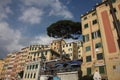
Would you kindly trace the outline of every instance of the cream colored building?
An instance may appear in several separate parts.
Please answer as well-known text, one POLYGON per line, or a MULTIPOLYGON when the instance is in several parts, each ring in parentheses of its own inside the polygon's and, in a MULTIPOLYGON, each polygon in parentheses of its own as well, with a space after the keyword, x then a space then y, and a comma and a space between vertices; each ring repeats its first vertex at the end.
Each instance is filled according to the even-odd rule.
POLYGON ((50 45, 50 48, 55 51, 59 53, 60 55, 60 48, 62 47, 59 47, 66 43, 63 39, 62 41, 60 40, 53 40, 50 45))
POLYGON ((82 59, 82 56, 84 52, 83 51, 83 41, 79 40, 81 41, 75 41, 75 43, 77 43, 78 55, 77 59, 78 57, 78 59, 82 59))
MULTIPOLYGON (((107 2, 105 1, 104 3, 104 1, 101 3, 96 5, 96 7, 92 10, 81 16, 82 28, 83 42, 84 40, 83 47, 84 52, 83 55, 83 62, 82 67, 83 75, 89 75, 93 74, 97 69, 99 71, 102 77, 102 78, 110 80, 120 80, 120 52, 119 41, 117 43, 118 38, 115 26, 113 24, 113 19, 112 17, 110 8, 107 2)), ((120 24, 120 0, 112 0, 113 8, 114 6, 114 11, 119 21, 120 24)))
POLYGON ((23 80, 39 80, 39 76, 40 68, 40 61, 38 60, 39 61, 34 61, 26 63, 26 65, 24 71, 23 80))
POLYGON ((69 54, 70 59, 72 60, 77 59, 78 55, 77 43, 73 42, 69 43, 67 43, 62 45, 62 54, 69 54))
POLYGON ((58 59, 56 58, 60 57, 60 55, 51 49, 46 49, 42 50, 33 52, 30 53, 31 57, 31 61, 26 63, 26 65, 24 69, 24 73, 23 80, 39 80, 40 76, 41 67, 40 69, 40 67, 45 65, 41 63, 44 61, 49 61, 54 59, 58 59))
POLYGON ((4 59, 0 59, 0 80, 2 77, 2 73, 4 65, 4 59))
POLYGON ((30 48, 29 51, 28 58, 30 61, 34 61, 39 59, 41 57, 41 53, 42 55, 43 53, 46 58, 46 60, 50 60, 55 57, 52 55, 52 52, 54 52, 53 49, 52 51, 48 45, 32 45, 28 48, 30 48))

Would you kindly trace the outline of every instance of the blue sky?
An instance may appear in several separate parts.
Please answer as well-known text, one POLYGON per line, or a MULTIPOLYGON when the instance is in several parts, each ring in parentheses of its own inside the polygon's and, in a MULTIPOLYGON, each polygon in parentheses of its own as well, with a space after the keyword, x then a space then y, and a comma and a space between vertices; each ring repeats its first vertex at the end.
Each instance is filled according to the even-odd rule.
POLYGON ((6 54, 11 53, 9 52, 19 51, 21 48, 26 47, 33 44, 49 44, 53 38, 49 38, 46 33, 46 28, 51 24, 59 20, 65 20, 63 19, 72 20, 78 22, 80 21, 80 15, 85 13, 93 8, 96 4, 97 3, 102 1, 100 0, 0 0, 0 58, 2 58, 6 56, 6 54))

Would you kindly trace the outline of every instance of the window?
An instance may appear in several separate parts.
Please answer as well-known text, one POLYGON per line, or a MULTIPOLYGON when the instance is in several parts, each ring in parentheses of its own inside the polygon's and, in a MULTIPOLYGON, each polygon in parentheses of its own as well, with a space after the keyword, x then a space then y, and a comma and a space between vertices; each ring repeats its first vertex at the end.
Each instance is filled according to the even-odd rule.
POLYGON ((84 28, 88 28, 88 23, 84 25, 84 28))
POLYGON ((96 19, 92 21, 92 23, 93 25, 97 23, 97 20, 96 19))
POLYGON ((38 64, 37 63, 35 69, 39 68, 38 67, 38 64))
POLYGON ((29 66, 27 66, 27 71, 29 68, 29 66))
POLYGON ((100 42, 98 43, 96 43, 95 48, 100 48, 102 46, 100 42))
POLYGON ((86 62, 90 62, 91 60, 91 56, 87 56, 86 58, 86 62))
POLYGON ((28 79, 29 77, 29 72, 27 77, 28 79))
POLYGON ((94 39, 100 37, 101 37, 100 30, 99 30, 95 32, 92 32, 92 39, 94 39))
POLYGON ((99 60, 103 59, 103 53, 99 53, 98 55, 97 53, 97 60, 99 60))
POLYGON ((55 54, 51 53, 53 57, 53 55, 55 54))
POLYGON ((35 65, 34 66, 33 64, 32 69, 34 69, 35 65))
POLYGON ((37 48, 38 47, 33 48, 36 50, 37 48))
POLYGON ((25 79, 27 76, 27 72, 25 75, 25 79))
POLYGON ((32 65, 30 65, 30 71, 32 69, 32 65))
POLYGON ((91 73, 91 68, 89 68, 91 67, 87 68, 87 75, 90 75, 91 73))
POLYGON ((116 0, 111 0, 113 4, 114 2, 115 4, 116 0))
POLYGON ((83 40, 84 42, 88 42, 89 40, 89 34, 85 34, 87 35, 83 35, 83 40))
POLYGON ((104 66, 99 66, 99 70, 100 74, 103 73, 105 73, 105 69, 104 66))
POLYGON ((34 58, 36 55, 36 53, 34 53, 34 58))
POLYGON ((35 72, 33 78, 37 77, 36 76, 36 73, 35 72))
POLYGON ((47 51, 45 51, 45 55, 47 55, 47 51))
POLYGON ((66 47, 68 47, 68 44, 66 44, 66 47))
POLYGON ((31 79, 32 77, 32 72, 30 77, 31 79))
POLYGON ((68 51, 72 51, 72 48, 69 48, 68 51))
POLYGON ((68 45, 71 46, 71 43, 68 45))
POLYGON ((92 13, 92 16, 95 16, 96 14, 96 12, 92 13))
POLYGON ((84 20, 88 19, 86 18, 88 17, 84 17, 84 20))
POLYGON ((91 47, 89 46, 86 47, 86 52, 91 50, 91 47))
POLYGON ((37 56, 39 56, 40 53, 38 51, 37 55, 38 54, 37 56))

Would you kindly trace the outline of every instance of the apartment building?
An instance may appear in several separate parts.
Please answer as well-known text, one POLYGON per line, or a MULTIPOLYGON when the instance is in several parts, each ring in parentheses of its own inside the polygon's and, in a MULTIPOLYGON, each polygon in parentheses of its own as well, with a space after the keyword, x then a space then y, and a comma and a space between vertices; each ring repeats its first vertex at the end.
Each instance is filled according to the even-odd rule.
POLYGON ((53 40, 50 45, 50 48, 55 51, 59 53, 60 55, 61 51, 60 53, 61 47, 62 45, 66 43, 63 39, 62 41, 60 40, 53 40))
POLYGON ((2 79, 11 79, 12 78, 14 74, 13 70, 13 66, 15 57, 15 54, 10 53, 6 56, 4 65, 2 73, 2 79))
POLYGON ((58 59, 56 58, 60 57, 60 55, 51 49, 46 49, 42 50, 33 52, 30 53, 31 57, 31 61, 26 63, 26 65, 24 69, 24 73, 23 80, 38 80, 40 77, 41 65, 43 68, 44 64, 44 61, 49 61, 53 59, 58 59))
POLYGON ((26 63, 26 65, 24 71, 23 80, 39 80, 39 76, 40 68, 40 61, 38 60, 39 61, 34 61, 26 63))
POLYGON ((2 79, 2 74, 4 63, 4 59, 0 59, 0 79, 2 79))
POLYGON ((28 60, 28 56, 29 52, 28 54, 29 48, 30 47, 24 47, 26 48, 22 48, 20 52, 17 53, 18 57, 16 57, 16 59, 18 62, 17 69, 17 73, 24 70, 25 64, 26 64, 28 60))
MULTIPOLYGON (((34 61, 40 59, 42 54, 43 55, 44 55, 46 59, 46 60, 50 60, 54 58, 55 58, 54 53, 56 52, 51 49, 50 48, 48 45, 31 45, 30 48, 29 52, 28 56, 29 54, 28 58, 30 61, 34 61)), ((58 53, 57 55, 59 55, 58 53)))
POLYGON ((68 54, 70 59, 72 60, 77 59, 78 55, 77 43, 73 42, 69 42, 71 43, 66 43, 62 45, 62 55, 67 54, 68 54))
MULTIPOLYGON (((107 1, 104 0, 102 3, 96 5, 95 8, 81 16, 82 27, 83 43, 83 52, 84 50, 83 58, 83 62, 82 67, 83 75, 91 75, 97 70, 99 71, 103 79, 107 80, 120 80, 120 50, 118 38, 117 31, 113 23, 114 20, 113 19, 110 7, 107 1)), ((120 24, 120 0, 112 0, 112 4, 114 9, 114 11, 119 22, 120 24)))
POLYGON ((16 52, 10 53, 6 56, 5 61, 4 67, 2 73, 2 79, 11 79, 16 77, 16 76, 19 72, 24 70, 25 65, 27 61, 28 56, 27 58, 28 54, 28 47, 24 48, 19 52, 16 52))
POLYGON ((80 41, 75 41, 75 43, 77 43, 78 55, 77 59, 78 57, 78 59, 82 59, 82 54, 84 53, 83 50, 83 41, 79 40, 80 41))

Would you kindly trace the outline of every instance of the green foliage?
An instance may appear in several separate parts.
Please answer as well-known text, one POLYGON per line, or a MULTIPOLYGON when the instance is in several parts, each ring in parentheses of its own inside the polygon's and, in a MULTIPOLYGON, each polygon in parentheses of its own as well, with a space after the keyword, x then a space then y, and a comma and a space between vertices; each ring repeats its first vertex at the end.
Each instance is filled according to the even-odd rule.
POLYGON ((62 20, 58 21, 52 24, 47 28, 47 32, 48 36, 56 38, 60 38, 69 39, 69 38, 76 39, 80 36, 82 32, 81 29, 81 23, 77 22, 74 22, 70 20, 62 20))

